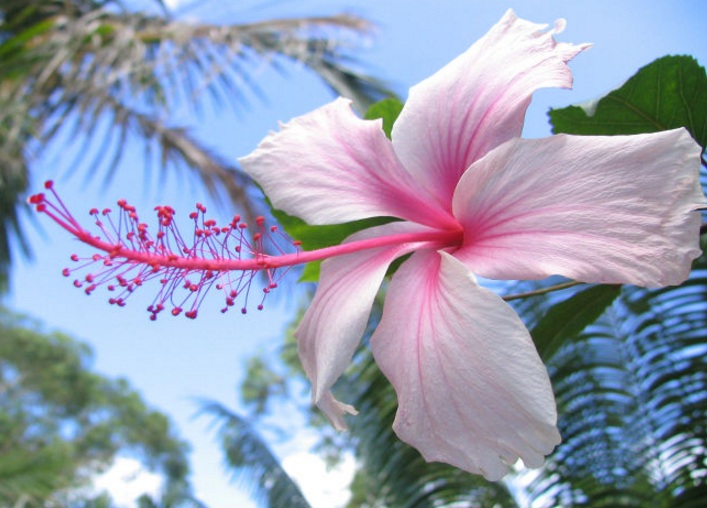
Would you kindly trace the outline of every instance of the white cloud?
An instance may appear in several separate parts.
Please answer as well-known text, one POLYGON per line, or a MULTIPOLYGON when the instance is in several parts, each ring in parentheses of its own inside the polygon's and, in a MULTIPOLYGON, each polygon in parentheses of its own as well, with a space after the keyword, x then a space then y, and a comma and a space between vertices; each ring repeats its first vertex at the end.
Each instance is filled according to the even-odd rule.
POLYGON ((174 9, 188 2, 190 0, 164 0, 164 2, 170 9, 174 9))
POLYGON ((317 456, 310 453, 302 452, 285 457, 282 461, 282 465, 289 475, 295 480, 313 508, 334 508, 344 506, 350 498, 349 485, 355 471, 355 461, 352 456, 346 455, 340 464, 331 470, 327 470, 326 464, 317 456))
POLYGON ((95 491, 105 491, 109 493, 118 507, 123 508, 134 507, 136 499, 145 494, 155 496, 161 491, 163 479, 160 475, 145 470, 140 462, 134 459, 119 457, 115 461, 111 468, 93 480, 95 491))

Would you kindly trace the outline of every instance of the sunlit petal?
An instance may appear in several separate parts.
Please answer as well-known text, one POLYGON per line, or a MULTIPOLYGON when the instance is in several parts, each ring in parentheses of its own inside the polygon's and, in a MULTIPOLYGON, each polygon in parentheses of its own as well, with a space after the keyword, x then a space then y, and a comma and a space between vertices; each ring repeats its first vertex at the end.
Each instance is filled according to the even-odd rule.
POLYGON ((688 275, 692 260, 700 254, 698 243, 701 216, 695 209, 705 202, 699 181, 700 148, 683 128, 654 134, 604 137, 558 135, 540 140, 512 140, 475 164, 461 180, 454 198, 454 212, 465 228, 465 247, 454 253, 475 273, 489 278, 508 279, 534 279, 556 274, 587 282, 628 283, 651 287, 681 283, 688 275))
POLYGON ((392 216, 432 225, 450 220, 448 214, 443 214, 440 207, 435 207, 400 164, 381 127, 381 121, 362 120, 353 113, 349 100, 339 99, 308 114, 299 117, 282 126, 280 132, 269 134, 252 154, 240 160, 243 168, 260 185, 275 207, 300 218, 311 224, 332 224, 379 216, 392 216))
POLYGON ((414 174, 422 187, 432 189, 441 204, 448 206, 458 179, 470 164, 498 145, 521 134, 525 113, 533 92, 541 87, 571 87, 572 78, 566 62, 588 46, 554 42, 553 35, 563 30, 564 22, 559 20, 554 30, 544 31, 545 26, 518 19, 511 10, 495 26, 464 53, 431 77, 412 87, 404 109, 394 126, 392 138, 398 156, 407 169, 414 174))
MULTIPOLYGON (((416 244, 401 244, 390 247, 382 247, 362 252, 329 259, 322 263, 320 281, 314 298, 295 334, 298 341, 298 350, 305 370, 313 385, 313 401, 321 407, 337 428, 345 428, 342 416, 350 406, 340 405, 328 391, 349 364, 365 330, 374 300, 389 265, 394 259, 415 249, 416 244)), ((420 231, 423 227, 407 223, 393 223, 368 229, 351 236, 349 241, 389 234, 420 231)))
POLYGON ((465 266, 448 254, 429 251, 415 254, 397 271, 389 287, 382 319, 370 342, 376 361, 396 389, 399 407, 393 427, 399 437, 419 450, 427 460, 444 462, 498 481, 519 456, 528 466, 537 467, 560 440, 556 427, 556 409, 548 375, 523 324, 515 312, 493 292, 480 287, 465 266))

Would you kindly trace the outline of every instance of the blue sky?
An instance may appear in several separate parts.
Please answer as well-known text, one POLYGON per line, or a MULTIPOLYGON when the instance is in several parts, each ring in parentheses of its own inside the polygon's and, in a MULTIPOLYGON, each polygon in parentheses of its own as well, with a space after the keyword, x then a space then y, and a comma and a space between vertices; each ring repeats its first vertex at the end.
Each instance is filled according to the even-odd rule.
MULTIPOLYGON (((295 291, 269 301, 262 312, 220 314, 217 298, 203 308, 197 321, 165 316, 151 323, 144 309, 153 296, 147 287, 140 298, 120 310, 108 305, 100 292, 88 298, 59 273, 78 246, 57 229, 43 220, 43 236, 28 226, 28 238, 35 251, 35 261, 19 263, 13 273, 11 292, 6 302, 10 307, 40 319, 48 329, 57 329, 88 342, 95 351, 95 368, 108 375, 127 377, 151 404, 172 416, 183 438, 192 442, 193 480, 199 497, 213 508, 247 506, 221 469, 221 456, 204 419, 193 420, 195 397, 212 398, 238 410, 237 391, 246 358, 259 351, 274 352, 279 347, 285 325, 292 319, 300 297, 295 291)), ((385 80, 404 98, 408 87, 430 75, 484 34, 510 6, 520 16, 536 22, 552 24, 557 18, 567 18, 568 26, 557 39, 573 43, 593 42, 593 48, 579 55, 571 64, 576 85, 572 91, 544 90, 536 94, 527 115, 526 135, 530 137, 549 136, 546 109, 593 99, 620 85, 640 67, 665 54, 692 54, 704 65, 707 61, 707 42, 704 32, 707 3, 699 0, 647 1, 620 0, 499 2, 463 0, 302 0, 295 2, 264 0, 207 0, 190 9, 182 7, 184 15, 211 22, 247 22, 270 18, 350 12, 372 20, 378 27, 363 49, 356 54, 368 71, 385 80)), ((187 111, 177 112, 179 118, 223 156, 232 159, 248 154, 277 123, 307 112, 332 99, 325 87, 306 70, 292 64, 284 76, 264 67, 254 75, 267 100, 250 95, 248 105, 238 112, 208 109, 199 117, 187 111)), ((84 167, 70 175, 68 148, 60 143, 38 155, 33 167, 35 190, 50 175, 73 210, 80 215, 93 206, 104 207, 123 197, 147 212, 156 204, 167 202, 186 215, 196 201, 210 202, 204 191, 185 176, 164 177, 159 171, 143 177, 140 145, 130 144, 118 174, 107 187, 100 178, 86 181, 84 167)), ((309 440, 304 431, 287 443, 277 443, 277 451, 284 456, 306 449, 309 440)), ((222 209, 215 214, 222 219, 231 215, 222 209)))

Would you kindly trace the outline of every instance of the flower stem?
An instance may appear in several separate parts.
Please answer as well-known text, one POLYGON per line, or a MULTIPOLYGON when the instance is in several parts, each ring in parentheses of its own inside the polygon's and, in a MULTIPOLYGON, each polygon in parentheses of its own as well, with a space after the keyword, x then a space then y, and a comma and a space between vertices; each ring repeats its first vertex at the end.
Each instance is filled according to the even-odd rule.
POLYGON ((585 283, 578 281, 570 281, 530 291, 503 296, 503 300, 508 301, 543 295, 555 291, 567 289, 585 283))

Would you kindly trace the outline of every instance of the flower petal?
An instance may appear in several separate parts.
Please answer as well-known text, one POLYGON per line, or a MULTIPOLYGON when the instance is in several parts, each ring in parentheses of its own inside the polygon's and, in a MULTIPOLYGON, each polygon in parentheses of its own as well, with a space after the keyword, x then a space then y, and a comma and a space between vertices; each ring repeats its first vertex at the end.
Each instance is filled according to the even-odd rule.
POLYGON ((559 135, 539 140, 513 140, 492 152, 471 167, 461 180, 454 198, 454 213, 465 228, 465 246, 454 254, 474 272, 487 278, 508 279, 535 279, 557 274, 587 282, 610 283, 629 283, 650 287, 679 284, 688 276, 692 260, 700 255, 698 241, 701 218, 696 209, 705 202, 699 180, 700 148, 683 128, 654 134, 604 137, 559 135))
POLYGON ((392 216, 433 225, 437 219, 447 223, 451 221, 449 214, 433 208, 424 191, 417 188, 412 178, 400 164, 389 141, 383 132, 381 120, 369 121, 357 117, 351 109, 349 100, 339 99, 283 125, 280 132, 269 134, 252 154, 239 160, 243 168, 262 188, 275 207, 300 218, 311 224, 334 224, 377 216, 392 216))
POLYGON ((542 87, 570 87, 572 79, 566 62, 590 45, 573 45, 555 42, 552 35, 564 29, 564 21, 558 21, 554 30, 542 32, 545 26, 518 19, 510 9, 493 28, 464 53, 432 76, 411 88, 408 101, 394 126, 392 137, 395 150, 403 164, 418 180, 421 186, 432 189, 441 204, 449 206, 456 183, 469 165, 500 144, 521 134, 525 113, 533 92, 542 87))
POLYGON ((442 461, 492 480, 499 480, 519 457, 530 467, 538 467, 561 439, 556 427, 557 413, 548 375, 520 318, 498 295, 478 285, 466 267, 448 253, 428 251, 414 254, 395 274, 388 290, 382 319, 370 342, 375 359, 396 390, 399 406, 393 428, 402 440, 417 448, 428 461, 442 461))
MULTIPOLYGON (((338 403, 328 391, 349 364, 365 330, 374 299, 389 265, 394 259, 420 247, 415 243, 378 248, 328 259, 322 263, 319 285, 314 298, 295 333, 298 343, 299 354, 306 373, 313 385, 313 400, 327 415, 337 429, 346 428, 342 416, 346 412, 352 413, 353 407, 338 403)), ((415 232, 428 229, 415 224, 398 222, 363 230, 349 237, 347 241, 358 240, 391 234, 415 232)))

